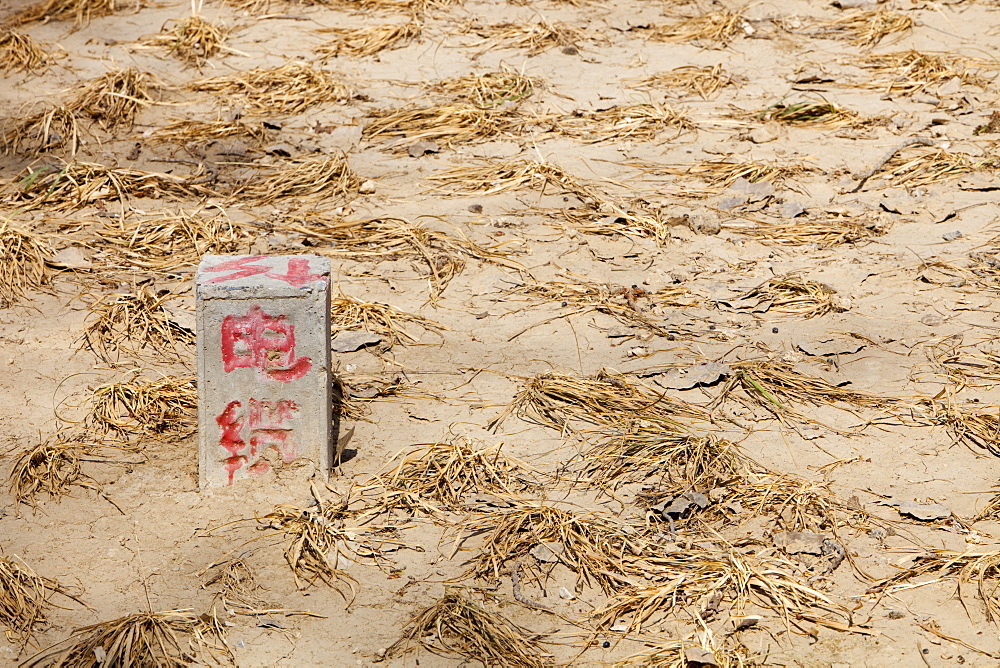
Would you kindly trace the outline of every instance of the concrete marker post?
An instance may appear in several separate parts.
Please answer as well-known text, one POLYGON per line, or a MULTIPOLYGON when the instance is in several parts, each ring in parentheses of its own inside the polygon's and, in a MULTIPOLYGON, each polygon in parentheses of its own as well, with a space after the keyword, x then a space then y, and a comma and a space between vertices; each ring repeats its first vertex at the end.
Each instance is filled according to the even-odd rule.
POLYGON ((325 477, 330 470, 332 443, 332 400, 330 334, 330 260, 316 256, 231 256, 205 255, 196 274, 197 354, 199 406, 199 487, 231 485, 246 477, 271 475, 274 469, 304 458, 310 460, 325 477))

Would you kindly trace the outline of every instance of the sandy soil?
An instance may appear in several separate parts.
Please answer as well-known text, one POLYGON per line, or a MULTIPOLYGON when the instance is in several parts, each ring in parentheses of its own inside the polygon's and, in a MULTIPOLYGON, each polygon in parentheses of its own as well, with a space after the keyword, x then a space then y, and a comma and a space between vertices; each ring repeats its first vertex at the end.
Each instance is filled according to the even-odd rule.
MULTIPOLYGON (((474 659, 414 652, 385 657, 412 617, 454 587, 469 587, 487 607, 540 635, 554 662, 606 665, 673 643, 714 651, 717 665, 827 666, 993 666, 998 662, 996 559, 985 566, 980 590, 963 554, 1000 556, 999 525, 986 508, 996 492, 997 348, 996 136, 987 125, 995 103, 996 6, 985 0, 948 3, 902 2, 877 5, 913 25, 866 46, 833 28, 856 8, 798 0, 784 3, 482 2, 422 6, 375 1, 242 8, 206 2, 200 15, 231 30, 222 52, 191 66, 147 39, 191 15, 186 2, 126 3, 115 13, 75 26, 71 18, 20 25, 52 57, 47 68, 0 75, 5 130, 111 70, 134 67, 157 84, 132 123, 108 130, 82 113, 80 149, 52 148, 25 134, 0 162, 3 216, 13 228, 36 233, 52 251, 83 250, 48 263, 49 281, 0 311, 2 470, 8 473, 20 455, 67 427, 83 431, 94 388, 115 381, 193 374, 193 345, 172 361, 139 342, 110 366, 80 342, 95 302, 138 287, 170 291, 175 324, 193 307, 190 261, 159 257, 149 269, 108 239, 110 229, 165 215, 226 216, 252 233, 222 251, 330 254, 340 293, 422 316, 441 327, 403 326, 415 338, 334 355, 349 400, 341 424, 347 454, 320 495, 348 494, 420 444, 466 442, 520 459, 541 483, 494 504, 475 500, 441 515, 398 511, 377 517, 407 547, 386 549, 376 564, 348 544, 341 566, 357 583, 353 603, 322 582, 299 589, 282 553, 287 539, 253 520, 283 503, 305 509, 312 500, 307 472, 295 469, 235 488, 198 492, 196 438, 130 434, 131 450, 104 449, 82 463, 87 478, 58 500, 39 495, 37 509, 8 499, 0 513, 1 552, 72 588, 85 605, 59 597, 27 644, 0 640, 0 662, 11 666, 84 626, 142 611, 215 608, 239 666, 478 665, 474 659), (654 567, 622 577, 611 593, 579 580, 569 567, 522 555, 524 589, 515 597, 510 576, 472 578, 468 570, 492 521, 522 503, 624 522, 646 546, 646 556, 732 554, 758 560, 828 598, 825 609, 755 597, 741 608, 736 583, 720 584, 715 603, 690 592, 660 602, 641 631, 627 618, 605 625, 591 613, 628 588, 694 577, 654 567), (712 409, 700 419, 678 418, 694 434, 732 442, 757 474, 684 478, 674 461, 646 468, 638 478, 586 484, 586 454, 602 437, 593 423, 575 420, 561 431, 517 412, 489 427, 533 377, 550 372, 600 380, 608 390, 641 383, 656 403, 674 399, 712 409), (442 127, 430 152, 410 148, 423 137, 361 134, 389 110, 465 104, 438 82, 499 71, 528 75, 534 87, 486 109, 511 121, 464 140, 442 127), (351 89, 342 99, 309 104, 294 113, 255 109, 252 98, 193 91, 190 82, 289 62, 320 67, 351 89), (24 195, 30 170, 76 161, 169 175, 189 191, 96 192, 87 202, 24 195), (367 257, 314 232, 317 215, 327 221, 406 220, 502 255, 487 262, 438 245, 427 255, 372 246, 367 257), (343 151, 358 178, 344 198, 330 192, 253 202, 245 191, 288 160, 329 158, 343 151), (239 556, 253 569, 268 603, 314 615, 239 615, 222 605, 212 575, 239 556), (495 176, 477 193, 432 178, 445 169, 532 160, 563 169, 574 181, 530 177, 516 190, 495 176), (336 29, 409 23, 420 23, 421 33, 373 55, 317 54, 336 29), (811 388, 797 399, 779 386, 762 389, 747 380, 753 360, 783 363, 790 373, 879 400, 835 401, 811 388), (172 121, 234 119, 269 125, 264 136, 156 141, 156 132, 172 121), (861 66, 875 55, 911 50, 971 58, 946 75, 907 74, 903 63, 883 73, 861 66), (808 480, 833 510, 798 505, 780 496, 755 504, 745 499, 746 484, 766 480, 808 480), (671 25, 712 12, 743 10, 727 40, 671 38, 671 25), (726 84, 710 94, 643 80, 677 68, 719 66, 726 84), (852 114, 809 126, 778 118, 800 102, 834 103, 852 114), (648 505, 684 491, 702 493, 709 508, 690 507, 669 523, 648 505), (784 168, 741 180, 701 169, 713 160, 784 168), (541 22, 564 27, 563 43, 510 44, 541 22), (959 560, 896 582, 884 582, 925 557, 951 552, 959 560), (800 302, 757 290, 783 277, 815 291, 800 302), (667 108, 686 118, 648 130, 635 115, 667 108), (817 556, 788 545, 786 530, 805 532, 817 556), (913 137, 928 139, 879 166, 886 153, 913 137), (696 386, 689 379, 709 362, 726 366, 696 386), (975 416, 985 425, 979 440, 960 430, 975 416), (846 550, 847 559, 833 564, 829 542, 846 550), (734 632, 743 615, 760 615, 761 621, 734 632), (574 298, 572 286, 591 286, 591 298, 574 298), (881 167, 858 189, 864 171, 881 167)), ((29 4, 13 1, 0 8, 7 19, 29 4)), ((628 414, 606 429, 628 434, 628 414)), ((356 493, 358 512, 379 495, 356 493)), ((677 657, 650 665, 700 665, 677 657)))

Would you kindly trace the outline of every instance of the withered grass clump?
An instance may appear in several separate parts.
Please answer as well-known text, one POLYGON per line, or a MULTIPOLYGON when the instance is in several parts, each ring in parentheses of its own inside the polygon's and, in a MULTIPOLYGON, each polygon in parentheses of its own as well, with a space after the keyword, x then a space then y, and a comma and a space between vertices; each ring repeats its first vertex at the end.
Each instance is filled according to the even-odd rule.
POLYGON ((930 407, 933 420, 937 423, 945 425, 956 442, 960 442, 975 450, 982 450, 1000 458, 1000 407, 972 404, 959 405, 951 404, 940 406, 935 404, 930 407))
POLYGON ((0 224, 0 307, 5 308, 9 307, 27 296, 29 290, 37 289, 49 283, 52 274, 45 262, 53 256, 52 249, 42 236, 11 227, 7 220, 0 224))
POLYGON ((485 246, 476 243, 460 232, 454 235, 429 228, 422 223, 393 218, 361 220, 333 220, 321 215, 309 215, 300 220, 279 222, 279 229, 302 234, 308 239, 329 244, 315 249, 323 255, 361 260, 385 260, 408 257, 422 260, 426 265, 433 294, 439 295, 454 276, 462 271, 466 257, 517 269, 521 267, 500 244, 485 246))
POLYGON ((17 25, 36 21, 63 20, 72 18, 77 25, 83 25, 93 19, 113 14, 120 8, 130 4, 134 6, 142 3, 131 3, 124 0, 41 0, 11 17, 10 24, 17 25))
POLYGON ((147 138, 151 143, 170 142, 182 143, 193 142, 205 142, 236 137, 251 139, 261 143, 269 137, 269 130, 263 121, 250 122, 239 119, 227 121, 222 120, 212 121, 203 121, 188 119, 181 119, 159 127, 147 138))
POLYGON ((488 25, 470 25, 467 29, 483 39, 471 46, 480 47, 480 53, 500 48, 523 49, 530 55, 537 55, 551 48, 569 46, 578 46, 579 42, 588 38, 583 30, 561 22, 553 23, 543 19, 532 24, 507 22, 488 25))
POLYGON ((883 167, 885 173, 883 177, 889 187, 915 188, 949 180, 980 169, 995 169, 1000 165, 995 158, 985 157, 977 160, 966 154, 951 152, 937 148, 917 148, 902 150, 892 157, 883 167))
POLYGON ((319 581, 338 590, 345 599, 352 600, 356 591, 354 579, 345 571, 339 568, 340 556, 348 556, 345 543, 352 540, 343 524, 348 515, 349 497, 345 496, 337 500, 323 500, 313 486, 313 500, 311 505, 305 508, 288 505, 277 505, 272 512, 259 520, 268 527, 281 531, 289 540, 283 552, 298 589, 304 589, 319 581), (351 594, 350 598, 339 588, 346 584, 351 594))
POLYGON ((770 106, 754 115, 756 119, 762 121, 775 121, 784 124, 826 129, 841 127, 854 124, 860 120, 857 113, 824 100, 809 100, 801 102, 789 104, 782 102, 770 106))
POLYGON ((216 574, 205 583, 205 587, 217 585, 221 588, 216 597, 223 603, 225 609, 237 614, 254 616, 278 613, 285 611, 279 607, 261 598, 258 593, 262 588, 249 565, 243 559, 233 559, 223 565, 216 574))
POLYGON ((694 124, 686 117, 667 106, 656 104, 634 104, 614 107, 605 110, 588 112, 579 112, 556 121, 556 126, 559 132, 568 136, 591 143, 612 140, 619 141, 629 139, 643 141, 652 141, 665 131, 670 131, 672 135, 668 139, 674 139, 682 133, 696 129, 694 124))
POLYGON ((673 167, 665 168, 651 165, 643 171, 649 171, 682 175, 696 175, 714 185, 728 187, 742 177, 751 183, 767 182, 780 183, 785 179, 801 175, 816 170, 809 165, 754 161, 734 161, 727 159, 704 161, 687 167, 673 167))
POLYGON ((95 120, 106 130, 132 126, 139 110, 153 102, 151 91, 154 85, 150 74, 133 67, 124 69, 114 69, 86 84, 73 99, 67 102, 66 106, 77 113, 81 113, 95 120))
POLYGON ((858 83, 862 87, 883 90, 889 95, 913 95, 925 92, 930 87, 957 77, 963 84, 976 86, 986 90, 993 78, 982 75, 983 71, 996 69, 989 61, 946 53, 921 52, 913 50, 880 54, 872 54, 853 60, 854 64, 873 73, 877 77, 858 83))
POLYGON ((247 200, 258 205, 264 205, 288 198, 295 198, 324 201, 343 204, 353 200, 357 195, 363 180, 351 169, 346 154, 340 153, 332 157, 289 162, 275 166, 247 181, 236 189, 231 198, 238 200, 247 200))
POLYGON ((450 443, 419 444, 395 456, 392 468, 376 477, 375 484, 381 495, 376 507, 380 513, 400 508, 408 512, 419 510, 432 514, 439 514, 443 511, 460 509, 470 496, 477 494, 487 494, 504 498, 515 498, 517 494, 532 485, 526 478, 529 472, 527 465, 502 453, 499 445, 478 448, 461 437, 450 443))
POLYGON ((582 194, 588 191, 586 187, 573 176, 557 165, 544 161, 512 160, 499 162, 487 160, 483 160, 476 163, 463 165, 439 172, 428 178, 458 196, 474 194, 492 195, 501 192, 529 188, 533 188, 545 193, 546 187, 552 186, 563 192, 582 194))
POLYGON ((544 82, 538 78, 505 68, 500 70, 466 76, 435 82, 428 85, 428 89, 434 92, 452 97, 455 101, 471 103, 480 109, 489 109, 503 105, 517 104, 529 98, 534 92, 542 87, 544 82))
POLYGON ((36 71, 43 68, 50 61, 50 57, 42 46, 29 35, 11 28, 0 28, 0 70, 7 72, 15 71, 24 72, 36 71))
POLYGON ((637 420, 644 420, 670 431, 684 431, 685 427, 676 420, 685 418, 704 419, 708 418, 708 412, 696 405, 670 398, 623 375, 603 372, 591 377, 578 377, 556 372, 546 372, 526 380, 524 387, 508 407, 488 425, 493 430, 512 414, 527 420, 562 431, 571 430, 570 421, 579 421, 600 427, 623 427, 637 420))
POLYGON ((247 250, 260 235, 260 229, 253 225, 236 223, 221 212, 210 216, 178 210, 140 217, 121 217, 96 230, 93 245, 99 252, 100 259, 107 264, 131 267, 160 272, 170 272, 197 265, 204 254, 237 254, 247 250))
POLYGON ((390 344, 418 343, 418 338, 403 328, 406 323, 416 325, 427 331, 438 332, 445 329, 441 324, 414 314, 401 311, 389 305, 378 302, 369 302, 345 295, 331 299, 331 326, 334 331, 359 329, 381 335, 390 344))
POLYGON ((740 228, 739 232, 744 236, 768 244, 783 246, 799 246, 809 244, 816 244, 822 248, 830 248, 842 244, 854 244, 872 239, 884 235, 887 231, 887 227, 875 221, 859 219, 834 219, 827 222, 807 221, 783 224, 764 224, 749 228, 740 228))
POLYGON ((388 649, 387 656, 400 656, 420 646, 437 655, 461 657, 488 666, 509 666, 519 668, 539 668, 552 665, 552 658, 542 652, 539 640, 543 636, 531 632, 475 601, 470 593, 462 589, 449 589, 443 597, 417 614, 408 624, 401 638, 388 649))
POLYGON ((93 389, 87 424, 104 433, 113 433, 128 440, 140 436, 168 436, 180 438, 195 433, 197 425, 197 393, 195 376, 167 377, 156 380, 138 376, 127 381, 104 384, 93 389))
POLYGON ((946 348, 942 347, 932 350, 932 360, 941 367, 948 378, 958 385, 960 389, 968 386, 973 387, 991 386, 1000 383, 1000 355, 987 351, 976 350, 970 353, 966 353, 956 346, 946 348))
POLYGON ((55 594, 72 597, 68 590, 55 580, 38 575, 23 561, 0 556, 0 625, 6 627, 7 639, 25 646, 36 629, 47 622, 46 611, 51 605, 50 600, 55 594))
POLYGON ((676 551, 650 557, 649 562, 661 584, 630 586, 620 590, 602 607, 591 613, 595 625, 604 631, 621 620, 627 621, 626 633, 637 634, 662 621, 675 609, 691 605, 721 591, 728 592, 723 598, 736 614, 740 614, 749 604, 772 610, 786 622, 801 615, 813 616, 833 613, 841 617, 834 622, 843 625, 849 618, 847 612, 819 591, 801 583, 796 573, 799 569, 794 563, 776 556, 759 556, 744 554, 734 549, 703 550, 705 549, 676 551))
POLYGON ((683 66, 666 72, 662 72, 639 80, 634 80, 628 83, 629 87, 641 90, 659 91, 664 90, 669 94, 685 93, 690 94, 696 94, 706 101, 717 95, 722 88, 736 85, 734 78, 725 73, 721 63, 711 67, 683 66))
POLYGON ((665 41, 689 41, 706 47, 719 48, 726 46, 742 32, 746 24, 746 20, 742 12, 731 12, 727 10, 720 10, 706 13, 695 17, 684 19, 669 25, 658 26, 651 29, 649 34, 651 39, 665 41))
POLYGON ((719 668, 749 668, 760 665, 755 657, 743 645, 731 648, 727 646, 712 646, 708 637, 701 643, 691 640, 647 641, 647 649, 637 654, 632 655, 614 664, 615 668, 626 668, 634 666, 642 668, 689 668, 692 664, 691 657, 711 657, 711 661, 697 662, 719 668))
POLYGON ((838 305, 835 297, 836 291, 826 285, 812 281, 805 280, 793 275, 774 278, 747 293, 743 299, 754 301, 767 306, 767 311, 805 318, 817 317, 830 312, 845 310, 838 305))
POLYGON ((881 8, 876 10, 857 10, 821 25, 817 34, 821 36, 851 40, 858 46, 864 48, 872 48, 888 35, 908 31, 913 27, 913 17, 881 8))
POLYGON ((471 105, 447 104, 442 105, 375 112, 372 119, 364 129, 364 136, 370 140, 380 137, 396 140, 397 147, 404 139, 408 145, 418 141, 433 141, 448 145, 478 140, 494 139, 503 134, 516 132, 522 124, 522 119, 509 110, 486 109, 471 105))
POLYGON ((63 147, 68 147, 70 155, 74 155, 79 147, 80 130, 76 114, 64 105, 58 105, 29 115, 21 121, 13 119, 5 121, 0 129, 0 143, 5 154, 24 153, 35 155, 63 147))
POLYGON ((723 502, 738 502, 748 513, 748 517, 758 517, 773 516, 772 525, 788 531, 836 532, 839 527, 845 525, 867 529, 873 523, 879 523, 858 505, 853 505, 830 490, 827 484, 787 474, 776 473, 758 469, 753 474, 730 486, 723 502))
MULTIPOLYGON (((472 573, 477 579, 500 579, 517 563, 523 563, 539 545, 556 543, 561 547, 551 550, 553 557, 575 573, 579 584, 599 586, 605 593, 616 592, 627 579, 628 573, 638 573, 633 557, 643 553, 644 544, 633 529, 608 516, 590 512, 573 512, 546 505, 522 503, 510 508, 485 515, 478 520, 475 531, 483 533, 483 542, 477 554, 471 559, 472 573)), ((537 566, 526 566, 526 571, 537 571, 537 566)))
POLYGON ((93 446, 76 439, 66 433, 62 433, 21 453, 14 462, 9 478, 11 493, 16 503, 37 507, 39 495, 44 494, 53 499, 57 499, 68 493, 74 485, 89 486, 86 481, 90 478, 83 473, 81 466, 81 459, 91 452, 93 446))
POLYGON ((877 583, 868 590, 869 593, 891 593, 898 587, 903 588, 914 579, 926 575, 933 575, 938 579, 956 579, 958 584, 958 596, 966 610, 970 610, 968 587, 974 586, 976 596, 982 601, 986 620, 992 623, 1000 622, 1000 581, 1000 550, 978 551, 972 549, 962 552, 939 549, 927 549, 925 553, 918 555, 909 567, 900 568, 900 572, 877 583))
POLYGON ((141 45, 166 49, 169 54, 192 66, 201 67, 211 58, 226 50, 225 44, 230 30, 223 24, 206 20, 196 13, 189 17, 178 21, 172 21, 173 27, 164 26, 160 33, 142 40, 141 45))
POLYGON ((295 114, 321 103, 347 100, 352 94, 349 87, 323 70, 293 61, 282 66, 273 68, 257 68, 230 75, 196 81, 188 85, 194 91, 215 93, 219 98, 240 104, 247 113, 259 115, 276 113, 295 114))
POLYGON ((99 359, 113 366, 118 364, 123 353, 132 357, 149 358, 143 351, 148 351, 164 359, 176 361, 185 359, 183 348, 195 344, 195 333, 174 321, 164 306, 175 297, 169 293, 158 294, 148 287, 137 287, 134 292, 105 295, 92 305, 81 340, 99 359))
POLYGON ((354 56, 370 56, 387 49, 403 47, 421 34, 422 27, 418 22, 399 25, 387 25, 353 29, 345 28, 327 28, 319 32, 334 34, 336 38, 317 47, 316 54, 326 57, 345 55, 354 56))
POLYGON ((27 167, 22 174, 7 183, 13 200, 22 203, 26 209, 44 205, 55 210, 79 208, 100 201, 118 201, 123 203, 130 197, 143 197, 156 198, 166 195, 176 196, 211 194, 198 184, 199 178, 184 179, 173 175, 122 168, 111 168, 98 164, 75 161, 60 167, 44 163, 38 167, 27 167))
POLYGON ((222 622, 212 613, 196 615, 189 610, 173 610, 161 612, 142 612, 76 629, 70 637, 43 650, 21 665, 31 668, 41 668, 47 666, 88 667, 96 665, 119 666, 146 666, 160 668, 181 668, 201 662, 203 651, 218 661, 217 652, 231 661, 231 656, 225 642, 222 622), (107 657, 102 661, 95 661, 95 657, 107 657))

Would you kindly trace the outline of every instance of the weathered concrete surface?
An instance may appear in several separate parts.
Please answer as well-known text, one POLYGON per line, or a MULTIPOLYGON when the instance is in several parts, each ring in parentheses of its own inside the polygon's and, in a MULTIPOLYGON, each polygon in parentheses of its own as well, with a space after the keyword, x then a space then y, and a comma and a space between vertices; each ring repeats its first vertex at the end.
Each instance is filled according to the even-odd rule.
POLYGON ((308 459, 326 476, 330 466, 332 442, 330 339, 330 261, 317 256, 206 256, 202 259, 196 278, 198 355, 199 429, 199 480, 201 488, 231 484, 251 475, 272 475, 275 468, 308 459))

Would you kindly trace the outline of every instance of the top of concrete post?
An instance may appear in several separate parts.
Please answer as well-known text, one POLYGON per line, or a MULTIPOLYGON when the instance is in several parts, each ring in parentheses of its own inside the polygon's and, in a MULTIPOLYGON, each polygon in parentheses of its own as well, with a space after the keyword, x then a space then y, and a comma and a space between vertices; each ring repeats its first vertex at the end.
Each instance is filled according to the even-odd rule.
POLYGON ((199 299, 240 299, 297 297, 325 289, 329 282, 330 264, 328 259, 313 255, 266 256, 262 255, 205 255, 199 266, 196 279, 197 295, 199 299))

